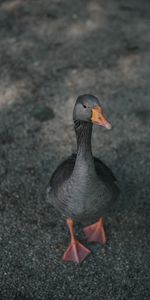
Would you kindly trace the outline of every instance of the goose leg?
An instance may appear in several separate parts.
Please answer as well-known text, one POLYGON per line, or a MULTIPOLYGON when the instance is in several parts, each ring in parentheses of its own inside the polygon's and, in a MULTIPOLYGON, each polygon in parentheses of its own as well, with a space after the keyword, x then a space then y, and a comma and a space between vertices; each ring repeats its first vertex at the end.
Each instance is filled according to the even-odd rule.
POLYGON ((97 242, 101 244, 105 244, 106 242, 106 237, 103 225, 103 220, 101 217, 96 223, 91 225, 84 228, 83 230, 86 237, 89 242, 97 242))
POLYGON ((76 240, 73 229, 73 220, 70 218, 68 218, 67 221, 67 225, 68 225, 71 237, 71 241, 67 249, 64 254, 62 259, 65 261, 72 261, 77 263, 81 263, 90 252, 90 250, 89 250, 85 247, 78 241, 76 240))

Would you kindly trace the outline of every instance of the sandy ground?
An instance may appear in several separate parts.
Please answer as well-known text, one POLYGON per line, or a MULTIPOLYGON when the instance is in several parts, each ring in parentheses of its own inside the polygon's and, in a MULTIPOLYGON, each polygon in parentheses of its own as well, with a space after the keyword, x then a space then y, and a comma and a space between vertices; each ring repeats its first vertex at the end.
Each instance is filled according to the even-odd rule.
POLYGON ((150 226, 149 213, 150 143, 150 101, 149 97, 150 87, 150 2, 145 0, 98 0, 72 0, 16 0, 8 1, 0 1, 0 243, 0 300, 51 300, 55 299, 118 300, 150 300, 150 239, 149 230, 150 226), (76 97, 83 93, 92 93, 102 99, 105 112, 114 125, 113 131, 109 132, 95 127, 93 135, 93 152, 112 168, 118 180, 121 191, 121 197, 111 213, 106 218, 107 246, 87 245, 81 230, 77 227, 77 235, 82 242, 91 249, 92 253, 80 266, 61 262, 61 257, 69 242, 69 234, 65 222, 45 200, 45 188, 50 176, 57 165, 76 148, 72 119, 72 110, 76 97))

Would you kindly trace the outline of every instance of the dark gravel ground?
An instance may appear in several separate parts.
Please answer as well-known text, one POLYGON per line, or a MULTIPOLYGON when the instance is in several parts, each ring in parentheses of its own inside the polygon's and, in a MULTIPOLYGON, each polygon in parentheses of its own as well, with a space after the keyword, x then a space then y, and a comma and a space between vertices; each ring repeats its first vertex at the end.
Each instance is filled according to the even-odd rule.
MULTIPOLYGON (((150 54, 150 2, 145 0, 98 0, 78 0, 74 2, 70 0, 25 0, 0 1, 0 197, 0 300, 28 300, 79 299, 124 300, 128 299, 141 300, 150 299, 150 237, 149 233, 150 223, 149 215, 150 141, 150 102, 149 98, 150 86, 150 54), (121 197, 111 213, 106 217, 106 227, 108 242, 106 246, 87 245, 93 252, 80 266, 62 262, 61 257, 69 242, 69 235, 65 222, 44 199, 45 187, 51 174, 60 161, 75 149, 75 139, 72 121, 72 109, 77 95, 89 92, 95 94, 104 100, 105 111, 114 126, 113 131, 109 132, 95 127, 93 137, 93 152, 111 167, 117 177, 121 191, 121 197)), ((87 246, 80 228, 76 228, 80 239, 87 246)))

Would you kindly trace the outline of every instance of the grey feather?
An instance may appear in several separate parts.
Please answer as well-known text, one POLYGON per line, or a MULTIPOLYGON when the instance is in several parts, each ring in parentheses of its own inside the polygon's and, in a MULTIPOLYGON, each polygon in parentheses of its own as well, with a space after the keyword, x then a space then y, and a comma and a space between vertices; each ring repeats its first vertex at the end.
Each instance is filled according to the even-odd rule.
POLYGON ((91 124, 81 122, 76 128, 75 126, 77 137, 77 146, 78 144, 77 154, 74 154, 58 166, 51 178, 49 184, 47 191, 47 196, 51 204, 66 217, 70 217, 84 223, 89 223, 97 220, 98 218, 106 213, 117 197, 119 192, 115 177, 111 170, 99 159, 93 157, 91 152, 90 143, 92 128, 91 124))

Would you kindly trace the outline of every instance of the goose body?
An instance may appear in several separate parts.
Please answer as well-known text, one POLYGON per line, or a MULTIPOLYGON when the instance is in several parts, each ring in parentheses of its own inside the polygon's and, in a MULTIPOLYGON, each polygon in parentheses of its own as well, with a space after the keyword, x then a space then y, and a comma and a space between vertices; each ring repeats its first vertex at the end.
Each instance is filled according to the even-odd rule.
MULTIPOLYGON (((116 179, 111 170, 101 161, 97 158, 93 157, 91 152, 89 148, 83 149, 83 152, 78 152, 72 155, 59 166, 53 174, 51 178, 48 190, 48 198, 51 203, 64 217, 73 219, 79 221, 84 224, 94 222, 101 216, 106 214, 110 207, 116 199, 118 192, 118 188, 116 183, 116 179)), ((78 126, 81 126, 80 130, 85 131, 92 124, 81 124, 78 126)))
MULTIPOLYGON (((48 201, 69 221, 67 222, 71 233, 72 231, 73 221, 78 221, 87 225, 97 221, 96 226, 100 226, 102 216, 105 215, 116 199, 119 191, 116 183, 116 179, 111 170, 100 160, 92 156, 91 139, 93 123, 110 129, 111 125, 104 117, 103 115, 97 98, 91 95, 83 95, 78 98, 74 110, 74 125, 77 141, 77 153, 72 155, 57 167, 50 180, 47 192, 48 201), (92 122, 89 121, 89 115, 92 122), (83 106, 84 110, 82 110, 81 105, 83 106)), ((70 249, 65 254, 64 260, 71 260, 76 261, 76 258, 70 259, 70 249)), ((103 228, 101 224, 100 235, 100 240, 105 241, 105 237, 103 228)), ((84 251, 79 251, 79 253, 84 252, 84 254, 78 262, 84 259, 84 255, 87 256, 87 250, 84 246, 84 251)), ((91 231, 91 226, 86 228, 85 232, 88 238, 91 231)), ((73 239, 75 239, 73 234, 72 232, 73 239)), ((73 253, 71 247, 71 254, 73 253)))

